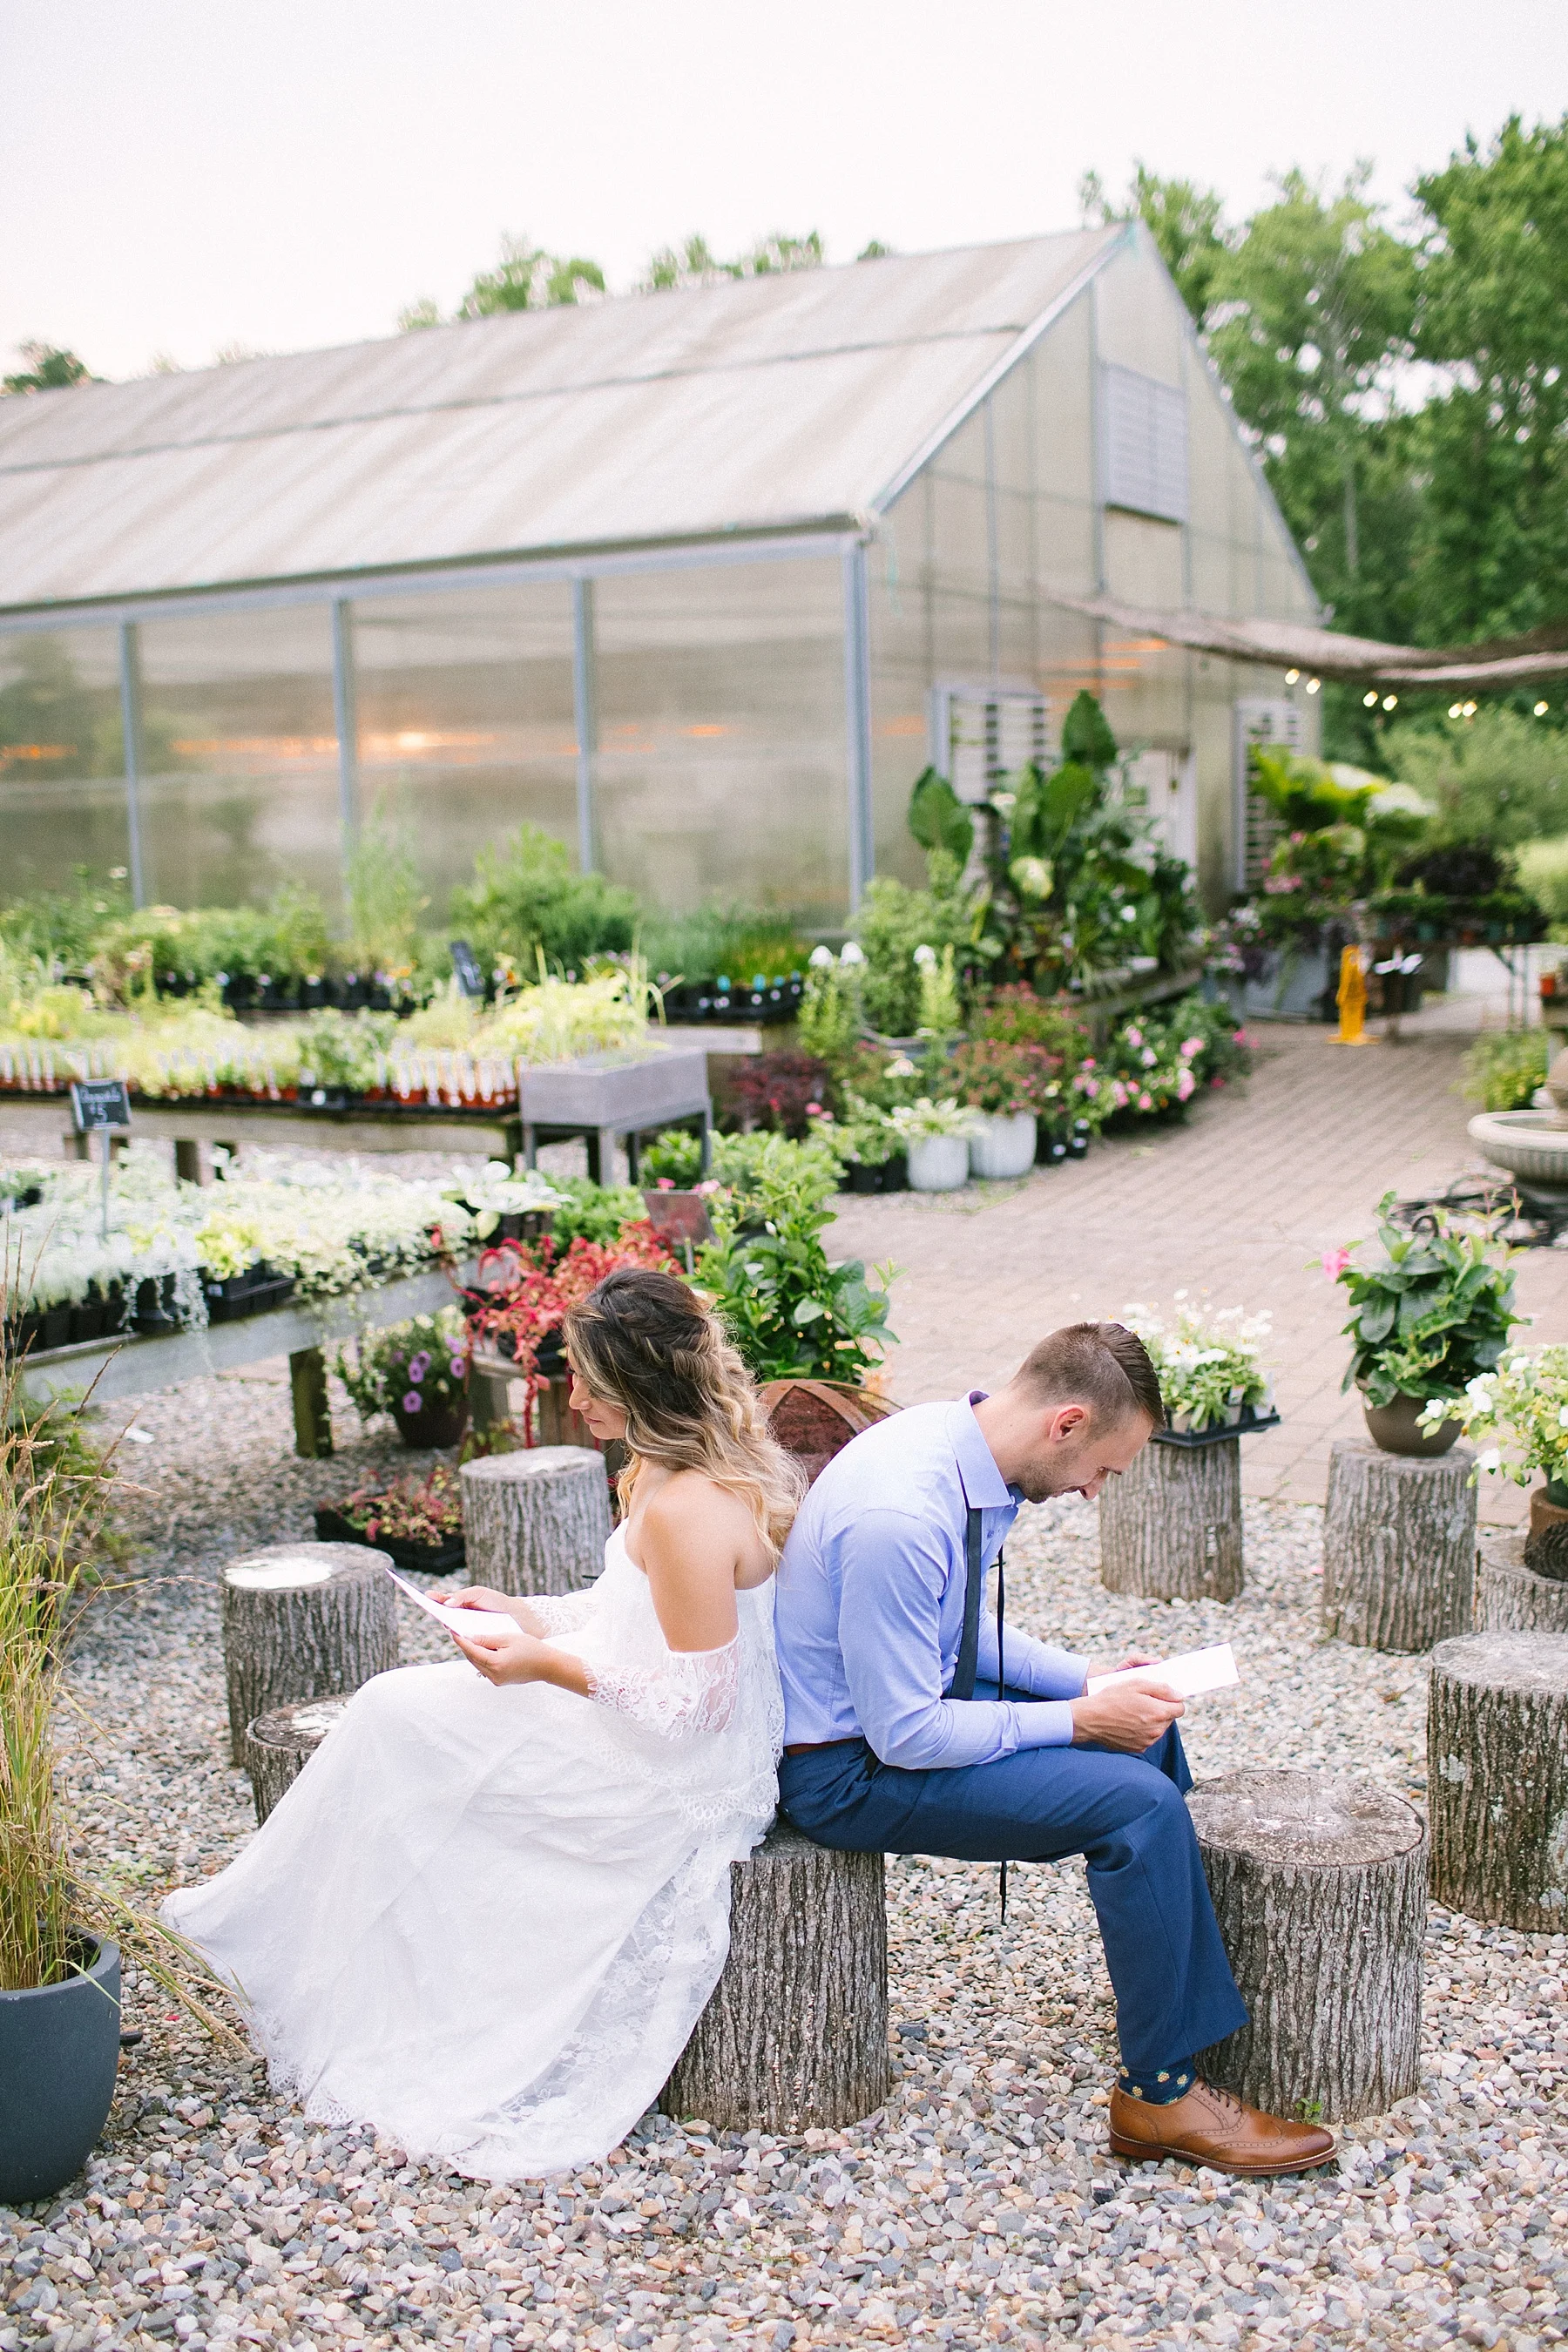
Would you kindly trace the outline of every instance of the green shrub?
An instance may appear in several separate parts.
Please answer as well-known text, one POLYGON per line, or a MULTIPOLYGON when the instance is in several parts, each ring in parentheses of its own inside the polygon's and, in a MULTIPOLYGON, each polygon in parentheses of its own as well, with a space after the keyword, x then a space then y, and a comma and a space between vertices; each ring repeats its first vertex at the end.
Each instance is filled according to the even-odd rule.
POLYGON ((479 852, 473 883, 453 891, 450 912, 453 930, 469 940, 483 965, 510 964, 524 981, 534 980, 541 952, 548 965, 559 971, 578 970, 593 956, 628 951, 634 945, 640 908, 635 894, 596 874, 578 875, 564 846, 539 827, 525 824, 505 845, 479 852))
POLYGON ((1568 736, 1506 707, 1487 707, 1469 720, 1415 720, 1390 727, 1384 739, 1388 762, 1394 775, 1436 805, 1440 828, 1448 835, 1479 837, 1505 846, 1561 834, 1568 818, 1568 736))
POLYGON ((678 1189, 689 1190, 701 1179, 701 1150, 700 1138, 688 1130, 674 1129, 662 1131, 640 1153, 639 1172, 645 1184, 651 1187, 667 1178, 678 1189))
POLYGON ((563 1252, 580 1237, 605 1248, 615 1244, 626 1224, 645 1218, 647 1209, 640 1192, 630 1187, 597 1185, 587 1179, 550 1178, 552 1188, 563 1196, 563 1203, 552 1219, 552 1234, 559 1251, 563 1252))
POLYGON ((1524 842, 1518 849, 1516 859, 1521 885, 1554 921, 1568 919, 1568 833, 1549 838, 1524 842))
POLYGON ((928 855, 929 888, 915 891, 890 877, 878 877, 868 884, 855 919, 855 936, 866 958, 859 982, 862 1009, 868 1023, 883 1035, 913 1036, 921 1020, 921 970, 914 961, 916 949, 925 944, 939 953, 951 945, 961 956, 970 944, 971 914, 959 888, 959 868, 952 856, 939 849, 928 855))
POLYGON ((697 1275, 756 1379, 823 1378, 855 1383, 862 1380, 894 1336, 886 1329, 891 1267, 879 1269, 882 1287, 873 1290, 859 1260, 830 1265, 820 1235, 832 1218, 839 1170, 835 1153, 817 1142, 798 1144, 771 1134, 724 1139, 727 1168, 715 1171, 734 1188, 715 1197, 710 1213, 717 1238, 698 1255, 697 1275))
POLYGON ((1551 1038, 1543 1028, 1483 1033, 1463 1057, 1462 1094, 1489 1113, 1530 1108, 1535 1091, 1543 1084, 1551 1055, 1551 1038))
POLYGON ((805 971, 811 950, 786 918, 750 909, 710 907, 679 918, 651 916, 643 923, 639 943, 654 979, 662 982, 679 979, 692 982, 726 978, 742 987, 759 978, 771 982, 805 971))

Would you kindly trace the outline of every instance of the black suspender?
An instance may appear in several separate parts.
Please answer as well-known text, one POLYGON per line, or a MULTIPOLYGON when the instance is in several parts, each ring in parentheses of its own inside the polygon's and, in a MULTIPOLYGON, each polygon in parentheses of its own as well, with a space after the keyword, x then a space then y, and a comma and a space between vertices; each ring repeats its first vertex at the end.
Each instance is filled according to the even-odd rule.
MULTIPOLYGON (((967 1513, 965 1549, 966 1573, 963 1624, 955 1672, 947 1696, 959 1701, 973 1700, 976 1677, 980 1612, 984 1576, 982 1512, 972 1507, 967 1513)), ((999 1552, 996 1563, 996 1631, 998 1690, 1005 1693, 1005 1682, 1003 1651, 1005 1602, 1005 1553, 999 1552)), ((1005 1860, 1000 1866, 1001 1922, 1006 1922, 1007 1865, 1005 1860)))

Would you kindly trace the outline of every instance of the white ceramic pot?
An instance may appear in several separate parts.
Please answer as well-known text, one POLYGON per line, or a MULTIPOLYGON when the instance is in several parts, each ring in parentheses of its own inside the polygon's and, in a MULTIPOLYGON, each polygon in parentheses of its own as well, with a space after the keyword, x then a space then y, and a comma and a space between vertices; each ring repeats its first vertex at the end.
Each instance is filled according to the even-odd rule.
POLYGON ((1037 1122, 1035 1114, 1026 1112, 1016 1115, 984 1114, 980 1130, 970 1138, 968 1147, 970 1171, 975 1177, 991 1180, 1013 1179, 1026 1174, 1034 1165, 1037 1144, 1037 1122))
POLYGON ((910 1140, 908 1152, 908 1176, 910 1189, 926 1192, 945 1192, 963 1188, 969 1176, 969 1139, 962 1136, 933 1136, 910 1140))

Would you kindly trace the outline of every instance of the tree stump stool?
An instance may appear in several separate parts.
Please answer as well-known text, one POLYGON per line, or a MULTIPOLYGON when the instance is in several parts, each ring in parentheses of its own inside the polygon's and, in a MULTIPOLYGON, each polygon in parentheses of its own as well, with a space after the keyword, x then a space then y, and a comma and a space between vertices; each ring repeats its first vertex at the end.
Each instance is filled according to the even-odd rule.
POLYGON ((1431 1888, 1437 1901, 1475 1919, 1531 1932, 1559 1934, 1568 1926, 1568 1637, 1522 1631, 1489 1631, 1443 1643, 1432 1655, 1427 1727, 1428 1804, 1432 1834, 1431 1888))
POLYGON ((792 1378, 772 1381, 763 1386, 761 1396, 773 1438, 801 1463, 809 1485, 854 1436, 899 1410, 891 1402, 873 1392, 839 1382, 792 1378))
POLYGON ((1326 1633, 1349 1643, 1386 1652, 1416 1653, 1468 1630, 1473 1617, 1477 1508, 1473 1449, 1461 1444, 1436 1459, 1393 1454, 1360 1438, 1335 1440, 1331 1445, 1323 1538, 1322 1621, 1326 1633))
POLYGON ((1100 1577, 1107 1591, 1155 1598, 1235 1600, 1245 1585, 1238 1437, 1229 1437, 1201 1445, 1176 1445, 1152 1440, 1121 1476, 1108 1479, 1100 1499, 1100 1577))
POLYGON ((661 2095, 667 2114, 706 2119, 715 2129, 792 2134, 814 2127, 839 2129, 873 2113, 889 2095, 884 1860, 880 1853, 842 1853, 817 1846, 780 1818, 760 1848, 731 1870, 731 1950, 723 1973, 661 2095))
POLYGON ((1493 1534, 1480 1539, 1476 1599, 1475 1624, 1478 1631, 1533 1631, 1568 1636, 1568 1583, 1538 1573, 1528 1563, 1528 1541, 1523 1536, 1493 1534))
POLYGON ((579 1445, 535 1447, 477 1459, 463 1465, 460 1475, 468 1570, 472 1581, 510 1594, 559 1594, 589 1585, 601 1572, 612 1524, 606 1466, 600 1454, 579 1445))
POLYGON ((258 1825, 261 1825, 349 1705, 349 1695, 310 1700, 275 1708, 253 1721, 247 1728, 244 1762, 251 1780, 258 1825))
POLYGON ((1187 1799, 1223 1939, 1250 2019, 1247 2025, 1197 2058, 1201 2073, 1249 2103, 1289 2116, 1345 2120, 1384 2111, 1418 2088, 1427 1865, 1425 1825, 1414 1807, 1372 1782, 1292 1770, 1262 1769, 1223 1776, 1196 1786, 1187 1799))
POLYGON ((222 1615, 232 1759, 244 1764, 247 1728, 257 1717, 287 1702, 349 1693, 399 1662, 395 1590, 386 1570, 392 1566, 387 1554, 359 1544, 305 1542, 268 1547, 231 1563, 224 1572, 222 1615))

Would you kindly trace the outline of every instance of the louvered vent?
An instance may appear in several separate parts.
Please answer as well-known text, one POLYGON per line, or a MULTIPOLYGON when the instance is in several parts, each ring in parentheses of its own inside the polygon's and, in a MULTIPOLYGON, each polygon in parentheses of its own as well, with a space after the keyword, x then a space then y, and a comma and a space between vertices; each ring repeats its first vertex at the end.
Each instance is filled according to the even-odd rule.
POLYGON ((1300 705, 1286 698, 1238 700, 1236 705, 1236 768, 1237 871, 1236 887, 1244 892, 1255 891, 1260 885, 1284 826, 1280 818, 1249 786, 1249 752, 1255 744, 1279 745, 1295 751, 1300 748, 1302 714, 1300 705))
POLYGON ((1101 369, 1101 446, 1102 501, 1107 505, 1180 523, 1188 519, 1187 408, 1185 394, 1129 369, 1106 362, 1101 369))
POLYGON ((931 763, 949 780, 961 801, 981 803, 1003 779, 1032 761, 1043 769, 1049 761, 1047 698, 1028 690, 941 684, 931 690, 931 763))

